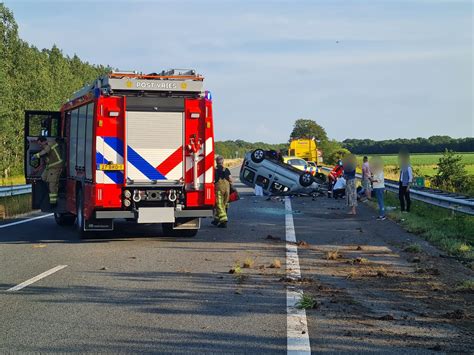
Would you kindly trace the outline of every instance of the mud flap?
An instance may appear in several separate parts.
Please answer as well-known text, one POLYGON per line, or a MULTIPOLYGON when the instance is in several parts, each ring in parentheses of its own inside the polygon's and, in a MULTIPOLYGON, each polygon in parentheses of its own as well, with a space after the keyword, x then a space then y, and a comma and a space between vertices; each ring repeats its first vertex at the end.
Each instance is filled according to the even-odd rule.
POLYGON ((201 218, 176 218, 173 228, 175 230, 179 230, 200 229, 200 224, 201 218))

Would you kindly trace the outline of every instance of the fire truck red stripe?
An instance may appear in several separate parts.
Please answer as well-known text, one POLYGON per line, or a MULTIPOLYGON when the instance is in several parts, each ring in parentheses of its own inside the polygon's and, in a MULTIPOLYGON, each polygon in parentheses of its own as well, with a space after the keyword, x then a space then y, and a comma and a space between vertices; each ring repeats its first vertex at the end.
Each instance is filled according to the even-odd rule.
MULTIPOLYGON (((208 154, 205 158, 198 162, 198 177, 205 173, 208 169, 213 167, 213 159, 212 154, 208 154)), ((193 180, 193 170, 192 168, 187 171, 186 172, 186 181, 188 182, 193 180)), ((214 183, 208 181, 205 183, 214 183)))
POLYGON ((178 165, 183 161, 183 150, 182 146, 181 146, 171 155, 165 160, 156 168, 162 175, 166 175, 170 172, 178 165))

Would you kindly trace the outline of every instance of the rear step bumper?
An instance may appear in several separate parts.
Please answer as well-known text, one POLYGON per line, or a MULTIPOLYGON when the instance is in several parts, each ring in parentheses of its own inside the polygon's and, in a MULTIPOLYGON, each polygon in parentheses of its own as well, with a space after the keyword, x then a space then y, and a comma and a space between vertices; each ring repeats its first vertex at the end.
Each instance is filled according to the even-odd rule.
MULTIPOLYGON (((138 218, 139 211, 95 211, 95 219, 134 219, 138 218)), ((213 210, 174 210, 174 218, 198 218, 213 217, 213 210)))

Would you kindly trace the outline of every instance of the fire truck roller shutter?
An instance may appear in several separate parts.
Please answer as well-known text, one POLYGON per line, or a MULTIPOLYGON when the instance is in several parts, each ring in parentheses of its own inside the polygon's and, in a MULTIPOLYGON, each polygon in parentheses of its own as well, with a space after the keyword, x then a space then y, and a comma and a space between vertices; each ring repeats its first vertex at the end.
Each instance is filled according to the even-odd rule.
POLYGON ((183 177, 183 171, 184 167, 183 162, 184 116, 183 112, 154 112, 132 111, 127 110, 126 115, 127 165, 127 180, 131 180, 135 183, 149 183, 154 179, 158 184, 163 183, 178 183, 183 177))

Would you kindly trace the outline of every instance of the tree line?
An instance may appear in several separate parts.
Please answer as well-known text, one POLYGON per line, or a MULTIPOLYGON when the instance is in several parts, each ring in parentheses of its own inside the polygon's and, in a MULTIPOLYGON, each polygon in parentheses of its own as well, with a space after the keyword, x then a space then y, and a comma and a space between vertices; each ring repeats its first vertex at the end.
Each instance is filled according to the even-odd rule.
POLYGON ((0 3, 0 140, 0 178, 6 178, 13 175, 22 174, 23 164, 23 144, 24 110, 59 110, 62 104, 68 100, 72 95, 76 91, 99 76, 109 71, 109 67, 98 65, 92 65, 83 61, 76 55, 72 57, 66 56, 55 45, 50 49, 38 49, 19 38, 18 31, 18 26, 11 11, 2 3, 0 3))
POLYGON ((448 136, 432 136, 428 138, 398 139, 376 141, 369 139, 347 139, 342 142, 343 146, 354 154, 396 154, 402 149, 406 149, 411 153, 437 153, 444 152, 446 149, 457 152, 474 152, 474 138, 452 138, 448 136))

